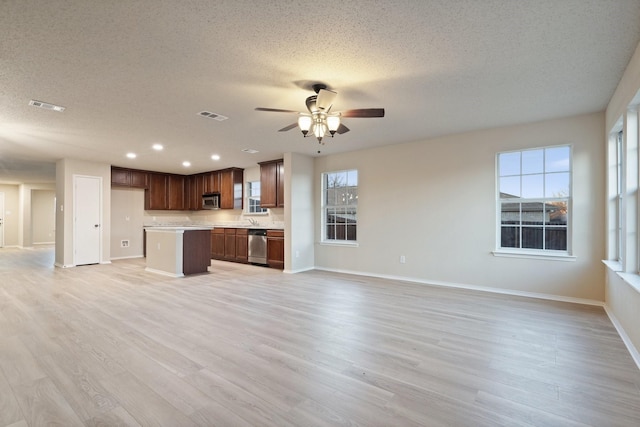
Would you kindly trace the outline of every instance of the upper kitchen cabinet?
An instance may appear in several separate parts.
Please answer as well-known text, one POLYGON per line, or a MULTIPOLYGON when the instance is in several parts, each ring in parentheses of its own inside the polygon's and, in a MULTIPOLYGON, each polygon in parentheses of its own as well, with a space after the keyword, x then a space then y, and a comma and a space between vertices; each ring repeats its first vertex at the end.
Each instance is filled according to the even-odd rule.
POLYGON ((182 175, 176 175, 172 174, 168 175, 167 182, 167 190, 168 210, 185 210, 187 207, 184 200, 189 198, 185 196, 185 185, 186 177, 182 175))
POLYGON ((260 207, 270 208, 284 207, 284 163, 282 159, 265 162, 259 162, 261 179, 260 182, 260 207))
POLYGON ((127 187, 140 188, 144 189, 148 188, 148 179, 149 173, 146 171, 122 168, 112 166, 111 171, 111 184, 114 186, 127 187))
POLYGON ((145 191, 145 210, 167 210, 169 205, 168 200, 168 175, 160 173, 149 173, 149 187, 147 191, 145 191))
POLYGON ((221 192, 220 177, 220 171, 214 171, 203 174, 204 182, 204 193, 217 193, 221 192))
POLYGON ((243 169, 237 168, 230 168, 219 171, 220 193, 220 209, 242 209, 243 205, 243 169))

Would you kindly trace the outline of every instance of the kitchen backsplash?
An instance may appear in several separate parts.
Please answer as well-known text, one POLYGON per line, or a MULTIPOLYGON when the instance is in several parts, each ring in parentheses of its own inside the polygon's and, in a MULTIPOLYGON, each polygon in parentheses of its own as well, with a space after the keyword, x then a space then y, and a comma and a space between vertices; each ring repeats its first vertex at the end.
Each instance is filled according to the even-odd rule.
POLYGON ((240 210, 193 211, 182 211, 178 212, 174 211, 144 211, 143 222, 144 226, 165 225, 201 225, 236 226, 247 225, 254 221, 260 226, 278 228, 284 228, 284 213, 282 208, 271 209, 265 214, 257 215, 245 214, 240 210))

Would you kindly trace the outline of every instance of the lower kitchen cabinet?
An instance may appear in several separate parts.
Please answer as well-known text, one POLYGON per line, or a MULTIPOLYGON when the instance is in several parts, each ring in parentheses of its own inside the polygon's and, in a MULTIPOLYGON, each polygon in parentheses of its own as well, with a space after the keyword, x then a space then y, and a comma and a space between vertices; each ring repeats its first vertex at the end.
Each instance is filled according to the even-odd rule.
POLYGON ((211 259, 224 260, 224 247, 225 239, 224 228, 214 228, 211 232, 211 259))
POLYGON ((224 260, 235 261, 236 257, 236 228, 224 228, 224 260))
POLYGON ((269 267, 279 269, 284 269, 284 230, 267 230, 267 263, 269 267))
POLYGON ((236 262, 247 263, 248 261, 248 229, 244 228, 236 229, 236 245, 235 243, 236 255, 235 260, 236 262))

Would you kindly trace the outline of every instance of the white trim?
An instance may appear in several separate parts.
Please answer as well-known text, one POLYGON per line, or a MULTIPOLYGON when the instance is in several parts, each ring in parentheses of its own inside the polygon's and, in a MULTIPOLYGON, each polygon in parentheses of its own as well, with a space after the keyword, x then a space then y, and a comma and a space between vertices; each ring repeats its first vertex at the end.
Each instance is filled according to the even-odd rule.
POLYGON ((154 269, 147 267, 146 266, 145 271, 162 275, 176 278, 179 277, 184 277, 186 276, 182 273, 170 273, 165 271, 154 269))
POLYGON ((306 267, 308 268, 304 268, 295 270, 283 270, 283 273, 288 274, 294 274, 301 273, 309 271, 312 271, 316 268, 314 267, 306 267))
POLYGON ((328 241, 323 241, 317 242, 317 244, 325 246, 330 246, 349 247, 359 247, 359 243, 356 241, 352 241, 330 240, 326 240, 328 241))
POLYGON ((54 264, 55 267, 62 268, 71 268, 76 266, 73 264, 69 264, 67 265, 56 262, 54 264))
POLYGON ((554 253, 546 251, 532 251, 516 250, 512 251, 501 249, 499 250, 492 251, 492 254, 497 257, 525 258, 530 259, 541 259, 557 261, 562 261, 569 262, 576 261, 577 257, 575 256, 564 253, 554 253))
POLYGON ((626 333, 624 329, 608 306, 606 304, 603 306, 609 318, 616 329, 626 347, 637 366, 640 370, 640 354, 634 345, 632 341, 626 333))
POLYGON ((507 295, 526 297, 556 301, 574 303, 593 306, 604 306, 605 302, 596 300, 562 296, 553 294, 539 293, 523 291, 517 291, 509 289, 497 288, 449 282, 420 279, 402 276, 376 274, 354 271, 350 270, 334 269, 319 267, 315 267, 316 270, 373 277, 414 283, 431 286, 435 286, 457 288, 507 295))
POLYGON ((115 257, 113 257, 111 259, 111 261, 118 260, 127 259, 144 258, 144 255, 135 255, 131 256, 115 257))

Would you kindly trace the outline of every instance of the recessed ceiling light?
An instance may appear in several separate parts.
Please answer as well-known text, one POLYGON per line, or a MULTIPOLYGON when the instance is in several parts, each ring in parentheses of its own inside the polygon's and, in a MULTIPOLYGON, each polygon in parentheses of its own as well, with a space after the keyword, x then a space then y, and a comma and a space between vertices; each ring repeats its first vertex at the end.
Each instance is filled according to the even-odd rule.
POLYGON ((185 167, 187 167, 191 166, 191 163, 189 161, 185 161, 181 164, 185 167))
POLYGON ((159 151, 163 150, 163 145, 159 144, 155 143, 157 144, 153 144, 152 148, 157 151, 159 151))
POLYGON ((130 152, 131 153, 127 153, 126 156, 127 157, 131 159, 133 159, 137 157, 138 156, 134 153, 130 152))
POLYGON ((220 160, 220 156, 216 154, 213 154, 211 157, 211 159, 216 161, 219 160, 220 160))

